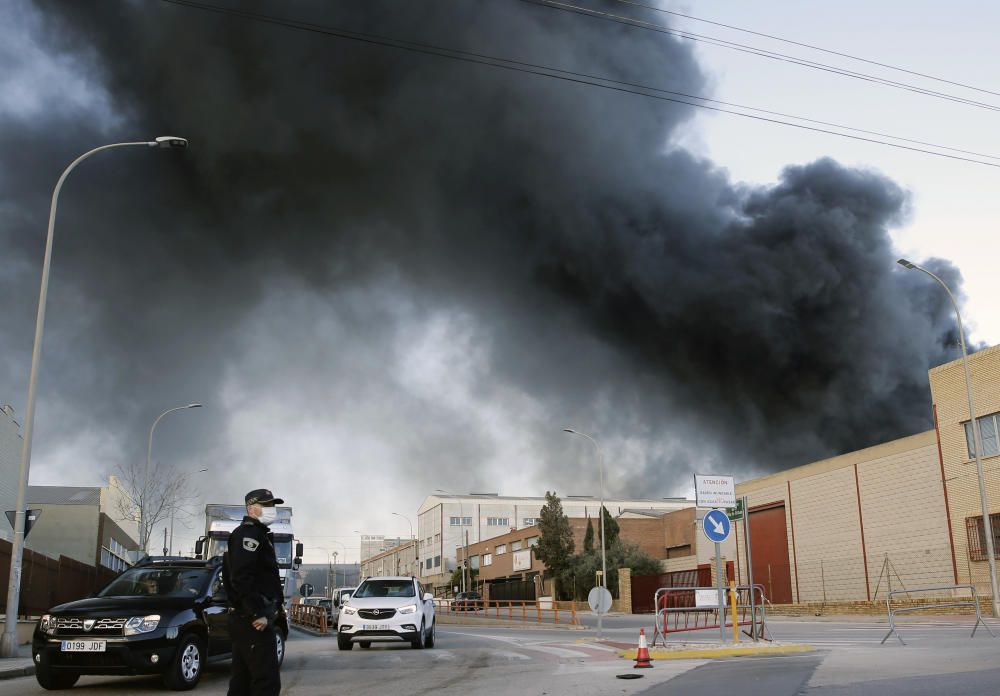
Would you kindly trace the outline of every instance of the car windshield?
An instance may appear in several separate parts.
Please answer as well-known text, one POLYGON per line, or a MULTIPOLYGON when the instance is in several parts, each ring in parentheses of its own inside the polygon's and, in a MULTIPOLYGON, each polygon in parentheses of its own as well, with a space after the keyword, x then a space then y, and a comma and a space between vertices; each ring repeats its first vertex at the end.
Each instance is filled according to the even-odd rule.
POLYGON ((205 592, 212 572, 204 568, 134 568, 127 571, 113 581, 97 595, 101 597, 152 596, 194 597, 205 592))
POLYGON ((414 597, 415 593, 412 580, 368 580, 361 584, 352 597, 359 598, 400 597, 414 597))

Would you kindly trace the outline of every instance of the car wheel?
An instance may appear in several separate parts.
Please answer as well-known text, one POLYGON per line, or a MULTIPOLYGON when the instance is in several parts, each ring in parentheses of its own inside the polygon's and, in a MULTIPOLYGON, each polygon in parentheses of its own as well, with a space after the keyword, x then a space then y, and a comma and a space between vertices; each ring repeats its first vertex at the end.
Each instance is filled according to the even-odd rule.
POLYGON ((173 690, 181 691, 193 689, 200 680, 205 657, 201 642, 197 635, 187 634, 179 643, 175 657, 164 675, 164 681, 167 687, 173 690))
POLYGON ((421 625, 416 637, 411 641, 411 647, 414 649, 422 649, 424 646, 425 629, 426 630, 424 622, 422 621, 421 625))
POLYGON ((371 646, 371 641, 361 641, 359 644, 362 649, 369 649, 371 646))
POLYGON ((350 651, 353 647, 353 643, 349 636, 338 634, 337 641, 339 650, 345 650, 350 651))
POLYGON ((284 655, 285 657, 286 637, 281 630, 275 630, 277 658, 277 663, 280 668, 283 663, 284 655))
POLYGON ((35 673, 36 679, 40 686, 47 690, 62 690, 72 688, 78 680, 80 675, 75 673, 70 672, 54 671, 46 662, 43 658, 41 663, 37 665, 35 673))
POLYGON ((425 639, 424 646, 427 648, 433 648, 435 644, 436 636, 436 622, 432 622, 430 629, 425 639))

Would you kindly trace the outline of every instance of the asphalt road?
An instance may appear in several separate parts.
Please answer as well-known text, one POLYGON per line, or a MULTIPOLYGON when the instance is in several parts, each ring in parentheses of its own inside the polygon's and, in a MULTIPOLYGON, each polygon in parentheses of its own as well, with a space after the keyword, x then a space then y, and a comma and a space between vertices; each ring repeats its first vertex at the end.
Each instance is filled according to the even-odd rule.
MULTIPOLYGON (((879 644, 887 629, 883 624, 834 621, 774 621, 771 630, 781 642, 812 642, 819 650, 810 654, 726 659, 655 661, 653 669, 637 671, 608 647, 594 642, 595 630, 519 629, 440 626, 436 648, 418 651, 401 644, 376 644, 369 650, 338 651, 333 637, 318 638, 295 631, 290 639, 283 674, 283 694, 298 696, 341 693, 363 696, 388 693, 449 695, 484 693, 499 696, 600 696, 628 694, 704 696, 735 692, 743 696, 853 696, 866 693, 883 696, 963 696, 1000 694, 999 641, 982 632, 970 640, 971 627, 920 623, 904 626, 905 648, 892 638, 883 646, 879 644), (616 676, 641 674, 641 679, 623 680, 616 676)), ((86 694, 164 694, 157 678, 84 677, 74 690, 86 694)), ((634 644, 639 625, 649 627, 649 617, 609 617, 604 637, 634 644)), ((196 694, 226 694, 228 663, 209 666, 196 694)), ((0 695, 44 693, 32 677, 0 681, 0 695)), ((684 641, 717 643, 718 633, 686 634, 684 641)))

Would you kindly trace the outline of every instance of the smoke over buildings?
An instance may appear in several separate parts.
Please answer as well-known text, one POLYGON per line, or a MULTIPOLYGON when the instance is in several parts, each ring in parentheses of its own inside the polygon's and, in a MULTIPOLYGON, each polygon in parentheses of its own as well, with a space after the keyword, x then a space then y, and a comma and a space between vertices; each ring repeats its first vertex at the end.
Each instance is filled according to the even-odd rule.
MULTIPOLYGON (((742 473, 777 469, 926 429, 931 425, 926 369, 953 356, 954 334, 946 297, 922 280, 896 271, 888 231, 908 214, 906 193, 881 173, 845 167, 830 159, 790 164, 773 186, 738 185, 716 164, 676 146, 677 130, 694 117, 693 108, 164 3, 13 3, 4 8, 0 116, 0 287, 7 301, 0 347, 0 399, 23 405, 48 197, 62 167, 80 152, 105 142, 174 133, 191 139, 188 152, 123 151, 95 158, 75 173, 64 191, 57 232, 36 441, 37 477, 65 475, 81 462, 98 470, 116 459, 143 456, 148 425, 163 408, 197 399, 207 408, 157 431, 161 459, 210 467, 206 479, 221 498, 263 484, 279 492, 302 481, 358 478, 387 487, 410 475, 420 495, 439 486, 464 490, 502 485, 505 493, 592 492, 597 474, 578 464, 590 451, 560 432, 567 424, 599 436, 614 470, 609 485, 617 492, 658 496, 680 492, 694 468, 713 468, 742 473)), ((253 11, 534 62, 694 93, 711 91, 689 47, 671 38, 517 2, 441 0, 434 2, 255 2, 253 11)), ((940 260, 931 264, 957 287, 958 271, 940 260)), ((321 491, 296 490, 303 500, 322 502, 321 491)))

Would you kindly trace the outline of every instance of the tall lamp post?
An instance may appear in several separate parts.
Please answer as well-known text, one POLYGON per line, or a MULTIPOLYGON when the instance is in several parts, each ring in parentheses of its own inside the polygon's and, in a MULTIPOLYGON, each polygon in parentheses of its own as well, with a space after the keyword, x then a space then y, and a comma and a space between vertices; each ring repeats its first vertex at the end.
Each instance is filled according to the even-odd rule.
MULTIPOLYGON (((142 505, 140 509, 139 531, 140 537, 139 541, 141 550, 146 551, 147 543, 145 527, 146 519, 146 492, 145 488, 148 484, 150 475, 152 446, 155 429, 160 420, 169 414, 177 411, 202 407, 201 403, 190 403, 186 405, 168 409, 162 413, 154 420, 149 434, 146 465, 143 480, 142 505)), ((171 506, 170 531, 170 549, 172 552, 174 509, 175 501, 171 506)))
POLYGON ((930 271, 905 259, 899 259, 896 263, 910 270, 917 270, 929 276, 944 288, 954 309, 958 325, 967 398, 973 433, 973 447, 976 466, 983 519, 991 587, 993 616, 1000 619, 1000 593, 998 593, 998 586, 992 524, 990 516, 986 490, 983 465, 981 460, 982 442, 980 427, 975 412, 972 384, 970 374, 964 328, 958 304, 948 285, 939 277, 930 271))
MULTIPOLYGON (((600 525, 601 559, 602 568, 601 579, 601 585, 602 589, 607 590, 607 584, 605 538, 604 509, 604 481, 603 454, 600 447, 594 438, 582 432, 568 428, 564 428, 564 432, 581 436, 590 441, 594 446, 597 452, 600 475, 600 525)), ((602 618, 603 614, 598 612, 598 639, 602 634, 602 618)))
POLYGON ((75 167, 90 156, 102 151, 115 148, 137 146, 163 148, 186 148, 188 143, 187 139, 165 135, 152 141, 109 144, 92 149, 75 159, 64 171, 58 180, 52 195, 43 264, 31 365, 28 385, 28 394, 23 431, 23 439, 15 511, 14 532, 9 575, 5 630, 0 643, 0 657, 17 657, 16 625, 19 607, 20 583, 23 556, 26 494, 30 466, 37 379, 43 335, 55 221, 59 195, 66 178, 75 167))
MULTIPOLYGON (((464 500, 460 500, 460 508, 463 548, 462 579, 462 592, 469 590, 471 586, 473 586, 471 570, 471 565, 468 570, 469 578, 468 585, 466 582, 466 567, 468 564, 468 530, 465 529, 464 516, 464 500)), ((436 492, 461 498, 461 496, 449 491, 442 489, 436 489, 436 492)), ((480 534, 479 540, 482 541, 480 534)))

